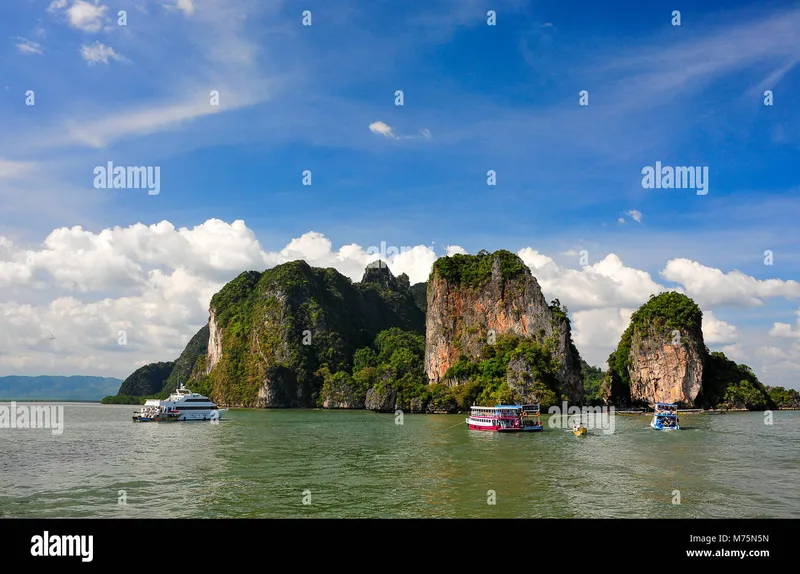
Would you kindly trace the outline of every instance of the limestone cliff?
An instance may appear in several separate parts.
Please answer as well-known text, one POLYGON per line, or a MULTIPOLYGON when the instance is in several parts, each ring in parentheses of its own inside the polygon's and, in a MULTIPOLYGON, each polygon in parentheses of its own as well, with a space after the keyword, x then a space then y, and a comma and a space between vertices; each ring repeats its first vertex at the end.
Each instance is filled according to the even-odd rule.
POLYGON ((396 327, 421 334, 424 327, 424 316, 413 300, 407 278, 403 276, 395 278, 385 264, 379 262, 368 267, 360 283, 355 283, 332 268, 325 269, 313 268, 303 261, 295 261, 277 266, 262 273, 253 271, 244 273, 229 283, 211 299, 207 353, 201 369, 195 369, 195 384, 210 389, 213 399, 230 406, 283 407, 314 407, 319 403, 332 408, 363 408, 363 400, 353 395, 355 389, 338 379, 329 387, 331 396, 320 397, 323 381, 320 369, 324 367, 330 374, 351 370, 354 351, 372 344, 379 331, 396 327))
MULTIPOLYGON (((498 251, 491 254, 483 251, 477 255, 458 255, 440 258, 435 263, 428 283, 426 325, 425 370, 431 382, 458 386, 459 380, 445 378, 446 372, 462 358, 478 359, 487 345, 492 345, 498 336, 508 335, 535 340, 540 343, 548 342, 560 364, 558 380, 561 393, 571 402, 581 402, 583 393, 579 354, 572 343, 569 322, 560 305, 548 306, 536 279, 517 256, 507 251, 498 251)), ((515 372, 525 372, 528 368, 517 361, 513 366, 515 372)), ((523 376, 514 376, 510 372, 509 383, 517 383, 523 376)))
POLYGON ((641 332, 635 331, 632 338, 631 352, 629 356, 630 364, 631 398, 638 402, 665 402, 693 406, 702 386, 704 364, 702 331, 695 332, 679 329, 676 333, 662 334, 654 327, 641 332))
POLYGON ((653 297, 634 313, 617 349, 609 358, 609 372, 605 387, 606 402, 621 406, 652 406, 656 402, 676 403, 683 407, 690 408, 695 406, 695 401, 701 392, 707 353, 702 334, 702 312, 692 300, 680 293, 668 292, 653 297))

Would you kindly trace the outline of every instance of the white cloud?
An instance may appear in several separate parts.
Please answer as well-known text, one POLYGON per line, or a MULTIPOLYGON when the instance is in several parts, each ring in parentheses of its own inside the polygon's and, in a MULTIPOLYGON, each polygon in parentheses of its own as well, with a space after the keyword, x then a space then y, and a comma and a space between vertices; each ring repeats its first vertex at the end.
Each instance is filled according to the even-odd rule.
POLYGON ((636 210, 631 210, 627 212, 627 216, 628 215, 637 222, 641 222, 643 215, 640 211, 636 210))
POLYGON ((195 10, 195 0, 163 0, 169 8, 179 10, 183 12, 188 16, 194 14, 195 10))
POLYGON ((694 299, 701 307, 727 304, 749 306, 759 306, 768 298, 781 297, 792 299, 800 298, 800 283, 793 280, 786 281, 778 279, 760 280, 736 270, 726 273, 718 269, 705 266, 697 262, 682 258, 670 260, 661 274, 665 279, 683 284, 686 294, 694 299))
POLYGON ((369 128, 372 133, 378 134, 393 139, 397 139, 397 137, 394 133, 392 128, 383 122, 377 121, 370 124, 369 128))
POLYGON ((420 134, 426 139, 431 139, 431 131, 426 128, 422 128, 424 129, 420 130, 420 134))
POLYGON ((99 0, 95 0, 91 2, 84 0, 72 0, 72 4, 68 6, 67 0, 54 0, 48 7, 48 13, 57 14, 65 17, 69 25, 85 32, 97 32, 102 29, 105 20, 108 7, 101 4, 99 0))
POLYGON ((227 223, 213 218, 193 228, 176 228, 167 221, 148 226, 141 224, 92 232, 79 227, 55 229, 38 247, 28 250, 0 236, 0 340, 0 372, 30 372, 90 373, 125 376, 139 365, 156 360, 174 360, 188 340, 206 321, 210 299, 224 284, 246 269, 262 270, 287 261, 303 259, 315 267, 335 267, 356 282, 360 280, 368 263, 382 257, 395 275, 406 273, 412 283, 426 281, 436 255, 431 247, 386 248, 382 254, 353 243, 334 250, 330 239, 317 232, 307 232, 278 251, 266 252, 242 220, 227 223), (119 330, 127 331, 128 346, 117 345, 119 330), (48 331, 57 338, 50 342, 48 331))
POLYGON ((740 344, 733 344, 731 345, 727 345, 722 347, 722 352, 730 359, 737 362, 740 362, 745 359, 745 355, 742 350, 740 344))
POLYGON ((94 5, 82 0, 77 0, 67 11, 70 23, 74 27, 87 32, 94 32, 98 31, 102 28, 104 16, 108 8, 101 5, 97 1, 94 5))
POLYGON ((51 13, 56 13, 67 6, 67 0, 53 0, 48 7, 47 11, 51 13))
POLYGON ((113 105, 90 113, 79 113, 54 122, 54 127, 43 130, 32 138, 34 148, 82 145, 100 149, 120 139, 177 130, 186 127, 190 121, 220 113, 230 112, 268 100, 273 95, 272 84, 255 66, 258 47, 243 30, 244 19, 239 17, 237 5, 225 2, 206 4, 209 10, 197 10, 191 32, 203 48, 207 64, 183 76, 170 69, 169 78, 155 77, 154 85, 163 87, 163 93, 138 105, 113 105), (220 105, 211 105, 209 92, 212 88, 221 94, 220 105))
POLYGON ((583 359, 589 364, 606 368, 606 361, 608 356, 616 347, 622 334, 629 324, 634 308, 618 308, 606 307, 604 308, 571 312, 573 340, 583 359))
MULTIPOLYGON (((134 135, 146 135, 163 131, 178 126, 183 122, 220 112, 221 107, 210 106, 207 96, 198 97, 195 93, 195 98, 168 104, 150 106, 109 115, 103 118, 94 120, 87 119, 70 121, 60 133, 61 141, 81 143, 96 148, 101 148, 118 139, 134 135)), ((236 102, 232 97, 225 109, 231 110, 250 102, 236 102)))
POLYGON ((775 322, 769 332, 769 336, 781 339, 800 339, 800 310, 797 311, 798 318, 794 328, 791 324, 779 322, 775 322))
POLYGON ((109 59, 118 60, 125 60, 122 56, 115 52, 113 48, 105 45, 98 41, 93 45, 82 45, 81 49, 82 57, 91 66, 101 62, 108 65, 109 59))
POLYGON ((617 219, 618 223, 622 224, 626 223, 625 222, 624 218, 621 217, 617 219))
MULTIPOLYGON (((101 374, 124 377, 143 363, 176 358, 189 338, 206 322, 210 299, 225 283, 245 270, 263 270, 288 261, 302 259, 316 267, 334 267, 354 281, 359 281, 367 264, 379 258, 387 262, 394 276, 406 272, 412 284, 426 281, 437 255, 432 246, 388 246, 378 238, 368 247, 352 243, 335 248, 330 238, 314 230, 298 236, 276 251, 266 251, 243 221, 226 222, 212 219, 192 228, 177 228, 167 220, 150 226, 139 224, 94 232, 80 227, 54 229, 39 246, 22 246, 0 236, 0 373, 101 374), (117 345, 119 330, 127 331, 128 346, 117 345)), ((634 310, 647 301, 650 295, 666 290, 642 270, 626 267, 614 253, 580 269, 560 267, 553 259, 529 247, 518 252, 539 282, 547 299, 557 298, 570 308, 574 340, 586 362, 604 367, 607 356, 614 349, 634 310)), ((760 349, 755 355, 762 363, 752 365, 763 381, 776 380, 797 370, 791 362, 800 356, 800 348, 781 346, 759 347, 760 339, 744 335, 732 324, 717 318, 712 309, 704 308, 703 332, 708 345, 717 345, 735 361, 746 357, 742 349, 760 349)), ((460 245, 442 245, 446 254, 467 253, 460 245)), ((778 328, 777 337, 786 332, 778 328)))
POLYGON ((467 254, 467 251, 461 247, 457 245, 450 245, 445 247, 446 255, 451 256, 457 254, 467 254))
POLYGON ((15 40, 17 40, 16 47, 20 53, 34 54, 43 54, 42 46, 38 43, 32 41, 22 37, 16 37, 15 40))
POLYGON ((737 340, 738 334, 736 327, 719 319, 714 316, 712 311, 704 311, 702 328, 704 340, 706 344, 710 345, 726 343, 731 343, 737 340))
POLYGON ((35 162, 26 162, 6 160, 0 158, 0 180, 7 179, 15 179, 31 172, 37 165, 35 162))
POLYGON ((547 298, 557 298, 571 310, 596 309, 606 307, 638 307, 649 299, 649 295, 668 290, 665 287, 653 281, 649 273, 625 266, 616 254, 606 255, 603 259, 592 265, 586 265, 580 270, 559 267, 553 259, 531 248, 524 248, 517 253, 530 269, 539 282, 547 298))

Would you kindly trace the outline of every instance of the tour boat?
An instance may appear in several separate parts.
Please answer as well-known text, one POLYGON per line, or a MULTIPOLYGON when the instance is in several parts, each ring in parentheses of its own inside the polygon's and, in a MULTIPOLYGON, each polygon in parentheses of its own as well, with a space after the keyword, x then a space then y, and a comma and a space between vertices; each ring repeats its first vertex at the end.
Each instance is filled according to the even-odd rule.
POLYGON ((538 404, 529 404, 525 405, 499 405, 491 407, 472 406, 470 415, 465 421, 470 430, 475 430, 499 432, 527 432, 543 430, 540 418, 540 409, 538 404))
POLYGON ((226 409, 221 409, 207 397, 189 390, 183 384, 165 400, 153 399, 148 399, 140 411, 134 412, 133 417, 133 422, 170 422, 208 420, 219 420, 226 409))
POLYGON ((650 425, 654 430, 679 430, 679 418, 677 412, 677 404, 661 403, 656 403, 654 415, 650 425))

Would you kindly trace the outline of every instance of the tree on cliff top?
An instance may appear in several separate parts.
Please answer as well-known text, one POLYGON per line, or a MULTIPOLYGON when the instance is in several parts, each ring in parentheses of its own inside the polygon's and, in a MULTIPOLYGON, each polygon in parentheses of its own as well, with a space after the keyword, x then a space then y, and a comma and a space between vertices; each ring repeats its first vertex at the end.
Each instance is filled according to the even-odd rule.
POLYGON ((507 279, 517 278, 529 272, 528 268, 518 256, 506 250, 499 250, 492 253, 483 250, 476 255, 458 254, 439 258, 434 262, 431 277, 435 274, 449 283, 460 284, 471 287, 480 287, 491 280, 494 263, 498 262, 502 278, 507 279))

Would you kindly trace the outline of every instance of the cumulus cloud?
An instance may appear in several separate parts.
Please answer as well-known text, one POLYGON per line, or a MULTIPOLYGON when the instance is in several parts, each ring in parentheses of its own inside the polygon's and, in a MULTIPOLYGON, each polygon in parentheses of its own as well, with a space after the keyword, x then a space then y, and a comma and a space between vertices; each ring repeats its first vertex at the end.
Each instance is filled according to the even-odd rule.
POLYGON ((604 308, 571 312, 571 317, 573 341, 578 348, 582 358, 590 364, 604 368, 608 355, 613 351, 621 336, 630 323, 630 317, 636 308, 618 308, 606 307, 604 308))
POLYGON ((451 256, 457 254, 467 254, 468 252, 460 246, 456 245, 452 245, 448 246, 445 246, 445 251, 447 256, 451 256))
POLYGON ((581 270, 560 267, 553 259, 531 248, 524 248, 517 253, 538 280, 547 298, 557 298, 571 310, 594 309, 606 307, 637 307, 648 300, 649 296, 669 289, 653 281, 648 272, 625 266, 617 255, 609 254, 593 265, 586 265, 581 270))
POLYGON ((730 359, 737 362, 744 360, 745 356, 739 344, 733 344, 731 345, 727 345, 722 347, 722 352, 730 359))
POLYGON ((31 54, 43 54, 42 46, 37 43, 22 37, 16 37, 15 40, 17 41, 16 46, 17 50, 22 53, 31 54))
POLYGON ((279 251, 265 251, 244 221, 225 222, 213 219, 192 228, 177 228, 166 220, 150 226, 139 224, 93 232, 79 226, 54 230, 35 248, 26 248, 0 236, 0 341, 0 370, 8 373, 35 372, 85 373, 124 376, 141 364, 157 360, 173 360, 192 335, 207 321, 209 300, 224 284, 246 269, 262 270, 300 258, 317 267, 334 267, 354 281, 360 281, 367 264, 378 259, 386 261, 394 275, 406 273, 412 283, 426 281, 437 254, 427 246, 392 246, 376 240, 376 246, 344 245, 337 250, 325 235, 312 231, 293 239, 279 251), (119 332, 126 332, 127 345, 118 345, 119 332), (48 332, 56 336, 51 342, 48 332))
POLYGON ((778 279, 760 280, 736 270, 726 273, 718 269, 705 266, 697 262, 682 258, 670 260, 660 275, 666 279, 683 285, 687 294, 702 306, 724 305, 759 306, 764 303, 764 299, 779 297, 790 299, 800 299, 800 283, 793 280, 786 281, 778 279))
MULTIPOLYGON (((371 245, 343 244, 337 248, 323 233, 311 231, 294 238, 277 250, 266 250, 243 221, 226 222, 212 219, 191 228, 177 228, 167 220, 153 225, 138 224, 95 232, 79 227, 54 229, 39 245, 20 245, 0 235, 0 373, 101 374, 124 377, 143 363, 176 358, 190 337, 207 321, 209 300, 224 284, 245 270, 260 270, 300 258, 317 267, 334 267, 354 281, 360 281, 367 264, 381 258, 396 276, 406 272, 412 284, 426 281, 437 256, 433 246, 392 246, 377 238, 371 245), (125 333, 127 345, 118 344, 121 331, 125 333)), ((644 271, 627 266, 613 253, 577 270, 559 266, 552 258, 530 247, 517 252, 539 282, 547 299, 557 298, 570 309, 574 340, 585 360, 602 367, 636 309, 653 294, 667 290, 644 271)), ((703 332, 708 345, 717 344, 732 358, 743 357, 741 336, 734 325, 718 318, 710 308, 704 308, 703 332)), ((772 364, 788 364, 799 352, 774 346, 759 351, 765 360, 773 348, 772 364)), ((449 256, 467 251, 458 245, 444 245, 441 250, 449 256)), ((775 338, 794 331, 775 325, 775 338)), ((758 346, 746 340, 748 349, 758 346)))
POLYGON ((800 339, 800 310, 797 311, 798 318, 795 327, 788 323, 775 322, 769 332, 769 336, 781 339, 800 339))
POLYGON ((738 336, 737 328, 730 324, 715 317, 712 311, 704 311, 702 330, 705 343, 711 345, 716 344, 731 343, 737 340, 738 336))
POLYGON ((82 57, 91 66, 100 63, 108 64, 110 59, 119 61, 124 59, 120 54, 116 53, 114 49, 98 41, 91 45, 82 45, 81 50, 82 57))
POLYGON ((99 0, 92 2, 84 0, 73 0, 71 4, 66 0, 55 0, 48 5, 48 12, 59 15, 66 18, 67 23, 74 28, 87 32, 96 32, 102 29, 105 20, 108 7, 101 4, 99 0))
POLYGON ((377 121, 370 124, 369 128, 371 132, 377 134, 382 135, 388 138, 397 139, 397 137, 394 133, 392 128, 383 122, 377 121))

